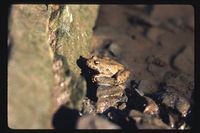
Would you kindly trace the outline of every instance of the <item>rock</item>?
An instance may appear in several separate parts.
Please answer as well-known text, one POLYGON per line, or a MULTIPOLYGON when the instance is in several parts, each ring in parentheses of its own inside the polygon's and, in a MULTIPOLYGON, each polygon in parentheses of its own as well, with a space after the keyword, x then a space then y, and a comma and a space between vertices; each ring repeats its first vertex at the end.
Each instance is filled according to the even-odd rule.
POLYGON ((82 106, 82 111, 80 111, 84 114, 82 115, 89 114, 95 114, 96 112, 95 103, 88 98, 87 97, 83 99, 83 104, 82 102, 83 106, 82 104, 83 108, 82 106))
POLYGON ((112 45, 109 46, 109 51, 116 57, 120 58, 121 50, 118 44, 114 42, 110 44, 112 45))
POLYGON ((143 80, 141 80, 138 87, 138 90, 142 91, 144 94, 149 94, 155 92, 157 90, 157 86, 155 82, 156 81, 145 79, 143 80))
POLYGON ((9 18, 9 35, 12 41, 12 49, 9 56, 8 73, 8 126, 11 128, 50 128, 52 114, 49 111, 56 106, 51 107, 51 103, 57 103, 50 100, 59 98, 57 97, 52 98, 50 94, 59 92, 61 94, 55 94, 60 97, 59 103, 69 97, 73 108, 80 108, 82 98, 85 94, 86 85, 85 80, 80 75, 80 69, 77 65, 77 61, 81 55, 84 56, 89 55, 92 30, 96 19, 98 6, 74 5, 12 5, 9 18), (53 73, 52 68, 53 62, 58 54, 62 59, 63 66, 62 67, 63 71, 60 73, 53 73), (65 92, 62 91, 68 88, 70 96, 64 96, 65 92), (65 80, 69 84, 64 88, 63 88, 65 80), (54 75, 57 81, 54 82, 54 75))
POLYGON ((170 127, 166 124, 157 116, 146 114, 143 113, 136 110, 131 110, 129 114, 129 117, 133 119, 134 120, 135 120, 137 128, 140 129, 170 129, 170 127))
POLYGON ((187 73, 193 75, 194 75, 194 48, 193 48, 189 46, 187 47, 179 54, 178 54, 174 60, 174 66, 185 73, 187 73))
POLYGON ((166 124, 159 118, 157 117, 149 116, 145 115, 142 119, 142 122, 140 124, 136 124, 139 130, 140 129, 171 129, 171 127, 170 127, 166 124))
POLYGON ((78 128, 76 129, 120 129, 120 127, 119 126, 114 124, 107 120, 102 117, 98 116, 88 115, 86 115, 80 118, 79 119, 76 127, 78 128))
POLYGON ((119 107, 119 110, 122 110, 126 108, 126 103, 121 103, 123 104, 119 105, 118 109, 119 107))
POLYGON ((48 35, 46 31, 46 27, 48 22, 48 13, 46 9, 45 5, 13 5, 11 9, 11 13, 9 19, 9 29, 10 35, 12 39, 12 48, 9 61, 8 68, 8 126, 11 128, 24 128, 28 129, 37 128, 39 129, 44 128, 50 128, 51 117, 49 112, 50 108, 51 100, 51 90, 53 86, 52 61, 49 52, 48 35))
POLYGON ((167 71, 164 76, 163 78, 163 82, 167 85, 165 86, 171 86, 175 87, 179 94, 183 95, 184 96, 189 100, 192 101, 191 97, 194 89, 194 80, 192 76, 184 73, 180 73, 169 71, 167 71))
POLYGON ((158 106, 153 99, 149 98, 151 97, 144 96, 145 100, 146 98, 147 104, 147 105, 144 110, 143 113, 148 114, 154 115, 158 115, 159 113, 159 107, 158 106))
POLYGON ((180 98, 176 101, 176 105, 175 106, 178 111, 182 114, 182 117, 186 117, 189 111, 190 107, 190 103, 183 97, 178 97, 180 98))
POLYGON ((130 111, 129 116, 130 117, 136 121, 136 122, 140 122, 143 114, 141 113, 143 112, 138 111, 133 109, 133 110, 130 111))
POLYGON ((169 107, 176 110, 181 113, 182 117, 186 117, 190 108, 190 104, 188 100, 183 96, 178 93, 175 89, 176 88, 170 87, 166 87, 165 91, 166 89, 166 91, 162 93, 160 97, 161 99, 161 103, 168 107, 169 107))

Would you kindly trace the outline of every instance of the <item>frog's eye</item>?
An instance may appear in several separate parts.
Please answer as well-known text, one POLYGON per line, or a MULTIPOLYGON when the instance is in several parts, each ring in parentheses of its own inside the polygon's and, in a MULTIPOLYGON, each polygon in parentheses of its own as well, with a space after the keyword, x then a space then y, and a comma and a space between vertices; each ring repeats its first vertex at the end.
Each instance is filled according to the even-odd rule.
POLYGON ((96 65, 100 63, 98 60, 95 60, 94 63, 96 65))

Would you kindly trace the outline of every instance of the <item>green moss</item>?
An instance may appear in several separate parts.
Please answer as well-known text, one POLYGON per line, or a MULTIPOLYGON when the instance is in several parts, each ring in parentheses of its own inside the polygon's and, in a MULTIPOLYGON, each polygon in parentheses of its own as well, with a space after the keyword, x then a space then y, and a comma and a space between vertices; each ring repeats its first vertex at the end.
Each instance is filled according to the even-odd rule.
MULTIPOLYGON (((80 5, 80 9, 76 7, 71 6, 67 6, 67 5, 62 8, 60 17, 56 22, 60 24, 59 25, 57 29, 57 45, 63 47, 56 51, 60 54, 64 54, 64 55, 67 59, 69 66, 70 70, 77 76, 81 75, 80 74, 80 70, 77 65, 76 62, 80 57, 81 56, 86 56, 88 55, 90 51, 90 47, 92 32, 92 28, 94 24, 96 16, 88 16, 92 14, 90 10, 86 9, 90 7, 85 6, 84 8, 80 5), (92 20, 90 19, 93 19, 93 21, 92 24, 88 22, 92 20), (65 22, 62 21, 65 20, 65 22), (90 18, 89 20, 87 19, 90 18)), ((89 8, 93 8, 95 7, 91 7, 89 8)))
POLYGON ((78 7, 76 6, 72 6, 64 5, 60 10, 60 16, 54 19, 56 19, 57 20, 53 20, 56 26, 56 30, 57 46, 59 46, 59 49, 55 52, 60 55, 63 55, 65 58, 64 62, 68 64, 68 68, 64 69, 69 69, 72 77, 73 77, 71 83, 70 82, 71 92, 71 97, 70 95, 71 102, 72 103, 67 106, 70 107, 80 109, 80 103, 85 95, 86 93, 86 83, 84 79, 80 75, 80 69, 77 64, 77 60, 82 56, 88 56, 90 52, 90 47, 92 32, 92 28, 94 24, 96 18, 97 8, 98 7, 92 6, 82 6, 82 5, 78 7), (91 13, 95 11, 96 13, 91 13), (87 8, 91 8, 90 10, 87 8), (91 22, 88 21, 93 21, 91 22))

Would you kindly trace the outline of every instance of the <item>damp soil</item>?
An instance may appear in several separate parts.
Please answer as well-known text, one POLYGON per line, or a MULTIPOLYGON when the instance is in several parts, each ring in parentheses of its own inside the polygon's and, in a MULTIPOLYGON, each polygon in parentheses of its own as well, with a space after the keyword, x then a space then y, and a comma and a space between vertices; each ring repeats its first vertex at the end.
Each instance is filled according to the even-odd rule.
MULTIPOLYGON (((112 122, 124 129, 130 128, 141 129, 156 129, 154 128, 164 129, 168 128, 173 129, 189 129, 192 127, 191 116, 193 104, 194 76, 194 11, 192 6, 176 5, 171 6, 165 5, 106 5, 102 5, 99 10, 99 14, 95 24, 92 46, 92 54, 97 54, 101 56, 107 56, 118 61, 130 70, 131 74, 127 83, 125 91, 127 97, 126 108, 122 110, 113 108, 108 111, 101 114, 112 122), (156 117, 152 116, 147 116, 142 112, 147 104, 144 98, 135 91, 136 89, 156 102, 159 108, 160 113, 156 117), (136 118, 136 114, 139 114, 142 121, 138 122, 136 118)), ((95 88, 95 86, 91 87, 88 85, 87 91, 89 99, 95 102, 96 101, 95 92, 92 92, 88 89, 95 88)), ((92 85, 90 78, 86 77, 87 83, 92 85)), ((87 76, 87 71, 84 71, 83 75, 87 76)))

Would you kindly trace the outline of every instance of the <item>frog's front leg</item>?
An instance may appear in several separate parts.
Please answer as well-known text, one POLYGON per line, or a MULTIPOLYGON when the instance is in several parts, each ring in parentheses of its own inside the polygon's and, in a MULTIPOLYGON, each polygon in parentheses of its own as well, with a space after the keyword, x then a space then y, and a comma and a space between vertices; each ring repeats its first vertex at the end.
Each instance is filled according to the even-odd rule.
POLYGON ((128 78, 130 74, 130 71, 129 71, 125 69, 125 70, 120 71, 116 73, 115 77, 117 81, 117 84, 121 84, 125 83, 128 78))

